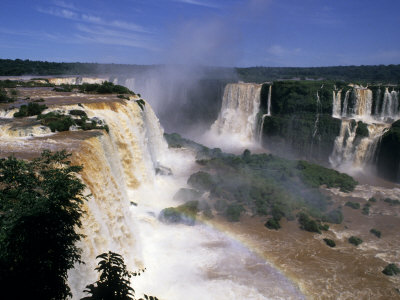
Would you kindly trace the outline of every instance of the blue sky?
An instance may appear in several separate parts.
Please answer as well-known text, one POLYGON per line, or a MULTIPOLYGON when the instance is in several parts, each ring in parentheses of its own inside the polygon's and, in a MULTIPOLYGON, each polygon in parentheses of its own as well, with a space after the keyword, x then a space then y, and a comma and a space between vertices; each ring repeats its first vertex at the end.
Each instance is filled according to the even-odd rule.
POLYGON ((233 66, 304 66, 400 64, 400 0, 213 0, 14 0, 2 0, 0 14, 0 58, 15 58, 53 61, 146 64, 171 63, 190 63, 208 65, 233 66))

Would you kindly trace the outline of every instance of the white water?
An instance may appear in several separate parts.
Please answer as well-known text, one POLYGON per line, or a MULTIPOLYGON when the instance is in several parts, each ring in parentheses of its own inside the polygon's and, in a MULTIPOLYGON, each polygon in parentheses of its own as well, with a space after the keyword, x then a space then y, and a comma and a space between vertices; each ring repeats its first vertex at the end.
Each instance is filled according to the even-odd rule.
POLYGON ((399 107, 398 92, 396 91, 391 91, 390 93, 388 88, 386 88, 385 91, 383 99, 382 107, 381 112, 381 119, 384 120, 388 118, 397 119, 399 118, 399 107))
POLYGON ((223 97, 222 106, 218 118, 211 127, 210 131, 208 134, 208 139, 213 139, 213 135, 217 144, 221 142, 221 136, 226 140, 230 140, 232 148, 243 147, 250 147, 256 143, 258 138, 257 131, 257 115, 259 111, 260 103, 261 84, 244 83, 226 84, 223 97))
POLYGON ((380 94, 378 90, 374 113, 372 110, 373 94, 371 90, 363 86, 353 85, 351 90, 347 90, 343 102, 343 108, 341 112, 341 90, 336 93, 333 91, 333 111, 331 116, 342 119, 340 134, 336 137, 333 150, 329 160, 333 167, 349 171, 362 171, 365 166, 372 164, 380 141, 384 133, 390 126, 392 120, 398 118, 398 107, 397 92, 394 91, 390 92, 386 89, 383 99, 381 113, 378 115, 380 94), (357 123, 354 127, 351 127, 351 119, 356 122, 361 121, 367 124, 369 136, 356 140, 357 123), (353 102, 349 110, 350 94, 353 102))
POLYGON ((156 218, 163 208, 180 205, 172 197, 180 187, 186 187, 186 180, 195 168, 194 154, 184 149, 175 151, 169 150, 163 137, 163 132, 156 117, 147 103, 143 112, 134 101, 125 101, 121 103, 99 103, 83 104, 83 108, 90 118, 95 116, 105 121, 110 129, 110 133, 86 139, 81 142, 74 154, 74 161, 84 165, 81 177, 92 195, 84 207, 87 213, 84 218, 82 232, 87 237, 78 245, 83 248, 82 258, 86 263, 69 272, 69 283, 75 299, 79 299, 83 296, 82 292, 86 285, 97 280, 95 256, 110 250, 122 254, 129 270, 133 271, 145 267, 147 272, 131 281, 139 298, 144 293, 156 296, 163 299, 304 299, 299 291, 281 274, 239 242, 211 227, 199 224, 195 226, 175 225, 165 225, 156 218), (155 175, 155 166, 160 164, 172 168, 173 176, 155 175), (138 206, 130 205, 132 201, 138 206))
POLYGON ((353 127, 350 119, 343 119, 342 122, 339 136, 336 137, 333 151, 329 159, 330 163, 333 167, 345 170, 359 171, 368 164, 372 163, 380 140, 383 134, 390 126, 390 124, 378 123, 367 124, 369 135, 370 136, 361 138, 359 141, 356 141, 356 131, 359 123, 355 123, 353 127))

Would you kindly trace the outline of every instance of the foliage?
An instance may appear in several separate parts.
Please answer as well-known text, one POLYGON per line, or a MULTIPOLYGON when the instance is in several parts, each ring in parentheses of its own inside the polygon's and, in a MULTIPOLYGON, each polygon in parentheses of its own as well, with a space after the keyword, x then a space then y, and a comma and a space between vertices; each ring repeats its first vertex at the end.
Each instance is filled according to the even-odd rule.
POLYGON ((95 269, 100 273, 100 277, 98 281, 93 284, 87 285, 84 291, 90 295, 90 296, 82 298, 82 300, 134 300, 134 290, 130 285, 130 280, 133 274, 127 270, 122 256, 116 253, 109 251, 108 253, 104 253, 96 257, 96 259, 100 259, 98 265, 95 269))
POLYGON ((384 202, 388 203, 393 206, 394 205, 400 205, 400 200, 396 199, 386 198, 385 197, 384 202))
POLYGON ((7 92, 5 89, 0 88, 0 103, 5 103, 14 102, 14 99, 10 97, 8 97, 7 92))
POLYGON ((77 109, 79 110, 70 110, 69 113, 70 115, 83 117, 87 117, 87 115, 85 111, 81 110, 77 109))
POLYGON ((267 228, 272 229, 278 230, 278 229, 282 227, 280 225, 278 220, 277 222, 277 220, 273 218, 269 218, 265 224, 264 224, 267 228))
POLYGON ((369 198, 368 202, 372 202, 373 203, 377 202, 376 198, 372 197, 370 198, 369 198))
POLYGON ((199 202, 197 201, 190 201, 177 207, 171 207, 163 209, 160 213, 159 218, 162 221, 166 223, 182 223, 188 225, 194 225, 196 220, 197 212, 198 214, 199 208, 198 210, 199 202))
POLYGON ((81 226, 81 218, 82 214, 81 205, 84 199, 83 191, 85 186, 74 174, 82 170, 81 166, 72 165, 68 159, 70 155, 64 151, 52 153, 45 150, 40 157, 30 161, 19 160, 14 157, 0 160, 0 287, 4 294, 12 295, 16 299, 65 299, 71 293, 67 283, 67 271, 80 262, 80 251, 76 244, 83 236, 76 233, 75 229, 81 226))
POLYGON ((59 132, 64 131, 68 131, 70 127, 71 126, 75 124, 74 120, 69 116, 52 112, 50 112, 44 115, 39 115, 38 118, 41 122, 42 125, 50 127, 51 131, 53 132, 57 131, 59 132))
POLYGON ((24 117, 37 115, 41 114, 41 112, 48 108, 44 104, 42 105, 37 103, 31 102, 29 102, 28 105, 22 105, 19 110, 18 112, 14 113, 14 117, 24 117))
POLYGON ((365 203, 362 210, 362 214, 367 215, 369 215, 370 209, 371 204, 370 203, 366 203, 366 205, 365 203))
POLYGON ((330 247, 335 247, 336 245, 335 241, 331 239, 325 238, 323 239, 326 244, 330 247))
POLYGON ((376 237, 381 238, 381 232, 378 230, 374 228, 373 227, 370 231, 370 233, 374 234, 376 237))
POLYGON ((392 263, 386 266, 382 272, 384 274, 388 276, 391 276, 400 274, 400 269, 396 264, 392 263))
POLYGON ((322 217, 322 221, 337 224, 341 224, 343 221, 343 216, 342 212, 338 209, 337 209, 329 212, 322 217))
POLYGON ((400 179, 400 129, 400 120, 398 120, 392 124, 391 128, 384 133, 381 139, 380 147, 377 156, 377 167, 379 175, 390 180, 399 181, 400 179))
POLYGON ((298 169, 302 170, 301 175, 303 181, 312 186, 317 187, 325 184, 328 188, 337 187, 342 191, 347 192, 353 191, 355 187, 358 183, 350 176, 346 174, 314 164, 304 161, 299 161, 297 167, 298 169))
POLYGON ((188 182, 189 185, 201 191, 205 191, 210 190, 214 188, 215 184, 212 177, 209 173, 201 171, 198 172, 193 174, 189 177, 188 182))
POLYGON ((75 86, 74 85, 64 84, 63 84, 58 87, 54 87, 53 90, 53 91, 60 92, 72 92, 75 86))
MULTIPOLYGON (((229 205, 241 205, 245 211, 251 214, 265 216, 270 215, 278 222, 283 217, 294 219, 295 211, 302 209, 314 218, 329 222, 340 223, 343 219, 341 212, 333 210, 328 211, 329 199, 320 192, 319 186, 324 184, 328 186, 337 186, 349 191, 356 183, 350 176, 305 162, 291 161, 268 154, 252 154, 247 150, 241 155, 234 155, 210 150, 202 145, 203 149, 195 143, 194 148, 198 153, 206 153, 208 157, 197 161, 204 169, 189 176, 188 184, 193 188, 202 192, 209 192, 209 199, 217 212, 225 216, 229 205), (316 170, 321 170, 320 174, 316 170)), ((318 223, 316 227, 320 230, 324 230, 326 226, 318 223)), ((171 143, 182 143, 174 138, 171 143)), ((190 147, 190 143, 185 142, 185 147, 190 147)), ((310 221, 311 226, 315 225, 310 221)))
POLYGON ((226 210, 225 215, 228 221, 233 222, 238 222, 241 214, 244 210, 243 206, 239 204, 231 204, 229 205, 228 205, 226 210))
POLYGON ((353 209, 359 209, 360 207, 360 203, 348 201, 349 202, 346 202, 345 206, 351 207, 353 209))
POLYGON ((358 121, 358 125, 356 131, 356 138, 361 138, 368 137, 369 135, 368 126, 367 124, 362 122, 363 121, 358 121))
MULTIPOLYGON (((321 78, 330 79, 351 81, 360 80, 371 82, 397 82, 400 75, 400 65, 377 65, 373 66, 346 66, 324 67, 260 67, 238 68, 208 68, 208 77, 215 76, 216 73, 221 73, 220 77, 227 73, 230 74, 236 72, 240 80, 247 82, 262 82, 286 78, 308 78, 317 79, 321 78)), ((61 63, 42 61, 0 59, 0 76, 41 75, 65 75, 88 74, 98 74, 99 69, 105 74, 139 74, 146 71, 152 70, 160 66, 126 65, 120 64, 75 63, 61 63)))
POLYGON ((143 99, 138 99, 140 100, 135 101, 139 106, 143 112, 144 109, 145 103, 145 101, 143 99))
POLYGON ((285 155, 290 157, 294 154, 299 157, 305 157, 309 160, 326 162, 331 154, 334 144, 335 139, 340 133, 341 120, 333 117, 329 114, 319 114, 317 132, 316 129, 316 116, 315 112, 297 112, 288 114, 275 114, 265 117, 262 130, 262 141, 265 146, 280 155, 285 155))
POLYGON ((303 212, 300 212, 298 216, 298 220, 301 226, 301 228, 307 231, 312 232, 321 233, 320 227, 316 221, 309 218, 309 216, 303 212))
POLYGON ((356 246, 361 245, 359 244, 363 243, 363 240, 360 238, 353 236, 352 236, 348 239, 349 243, 350 243, 356 246))
POLYGON ((108 94, 114 93, 121 94, 135 94, 127 88, 120 85, 115 85, 111 82, 105 81, 101 84, 95 84, 83 83, 82 85, 78 85, 77 87, 81 93, 89 93, 108 94))
POLYGON ((343 66, 321 67, 308 67, 304 68, 300 67, 260 67, 236 68, 240 79, 246 82, 262 82, 281 79, 303 78, 318 79, 327 79, 347 81, 387 82, 397 83, 400 76, 400 65, 375 65, 367 66, 364 65, 360 66, 343 66))
POLYGON ((77 125, 79 129, 86 131, 87 130, 99 129, 106 130, 107 134, 109 131, 108 125, 103 122, 104 121, 93 119, 88 119, 87 115, 84 111, 80 110, 71 110, 69 113, 74 116, 79 116, 79 118, 74 119, 67 115, 56 112, 50 112, 46 114, 42 115, 42 114, 38 115, 37 119, 40 120, 42 125, 50 127, 52 132, 59 131, 59 132, 64 131, 68 131, 72 125, 77 125))

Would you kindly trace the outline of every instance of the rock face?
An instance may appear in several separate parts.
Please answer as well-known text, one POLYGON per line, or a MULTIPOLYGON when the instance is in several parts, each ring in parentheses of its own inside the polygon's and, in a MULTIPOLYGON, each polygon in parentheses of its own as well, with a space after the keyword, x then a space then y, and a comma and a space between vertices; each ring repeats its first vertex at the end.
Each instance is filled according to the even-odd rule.
POLYGON ((400 180, 400 119, 392 124, 389 130, 383 134, 379 147, 377 157, 377 162, 378 174, 383 177, 391 180, 399 182, 400 180))

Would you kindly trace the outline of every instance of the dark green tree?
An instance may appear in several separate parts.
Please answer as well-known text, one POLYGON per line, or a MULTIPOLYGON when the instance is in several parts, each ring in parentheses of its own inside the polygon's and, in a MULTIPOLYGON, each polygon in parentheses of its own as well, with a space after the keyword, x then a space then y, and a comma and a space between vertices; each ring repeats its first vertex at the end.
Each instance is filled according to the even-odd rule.
POLYGON ((13 295, 12 299, 64 299, 71 294, 67 282, 67 271, 74 267, 74 263, 80 263, 80 250, 75 244, 82 236, 74 230, 82 225, 80 219, 82 215, 81 205, 85 197, 83 193, 85 186, 76 176, 76 172, 81 171, 82 167, 72 165, 68 159, 69 155, 64 151, 53 153, 45 150, 40 157, 31 161, 26 161, 11 157, 0 160, 0 288, 3 294, 13 295))
MULTIPOLYGON (((104 253, 96 257, 96 259, 101 259, 95 269, 100 273, 100 277, 98 281, 93 284, 87 285, 84 291, 91 295, 83 298, 82 300, 135 300, 135 291, 130 285, 130 277, 139 275, 145 270, 141 270, 137 272, 129 272, 127 269, 122 256, 116 253, 109 251, 108 253, 104 253)), ((156 297, 144 295, 145 299, 157 300, 156 297)))

